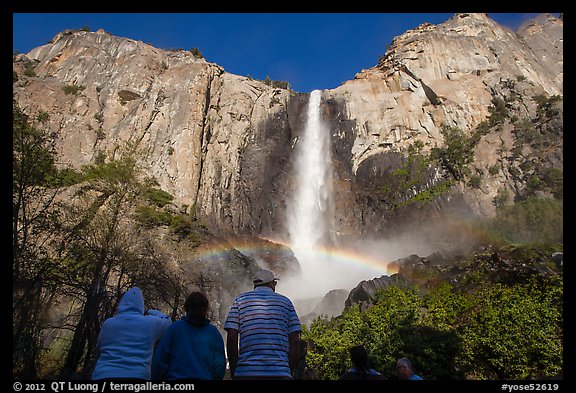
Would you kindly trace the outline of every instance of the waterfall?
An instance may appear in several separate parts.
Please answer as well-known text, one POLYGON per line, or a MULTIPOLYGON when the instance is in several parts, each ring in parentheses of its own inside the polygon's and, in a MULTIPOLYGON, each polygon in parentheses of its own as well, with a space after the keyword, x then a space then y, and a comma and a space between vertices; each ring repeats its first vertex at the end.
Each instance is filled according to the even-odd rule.
POLYGON ((308 105, 306 126, 302 138, 298 141, 295 152, 296 156, 295 166, 297 177, 295 196, 288 219, 290 240, 293 250, 301 255, 310 252, 316 247, 324 246, 328 240, 333 238, 332 183, 330 151, 330 135, 329 130, 323 122, 320 113, 321 91, 315 90, 311 92, 308 105))
MULTIPOLYGON (((304 130, 294 147, 293 157, 294 163, 293 177, 294 181, 293 198, 287 201, 287 215, 286 219, 290 246, 301 267, 301 274, 280 278, 279 291, 295 300, 302 300, 298 304, 311 303, 313 299, 318 299, 335 289, 353 289, 361 280, 371 279, 382 275, 384 267, 364 257, 355 250, 341 248, 335 235, 335 208, 332 175, 331 148, 331 130, 321 117, 321 105, 322 91, 316 89, 310 93, 304 130)), ((296 304, 297 312, 302 312, 296 304)))

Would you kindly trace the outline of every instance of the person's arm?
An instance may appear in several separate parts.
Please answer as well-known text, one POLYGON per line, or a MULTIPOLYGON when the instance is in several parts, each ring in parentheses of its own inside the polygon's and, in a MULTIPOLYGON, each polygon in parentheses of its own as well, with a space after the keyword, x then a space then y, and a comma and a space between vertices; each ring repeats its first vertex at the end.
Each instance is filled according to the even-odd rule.
POLYGON ((299 355, 300 351, 300 331, 296 331, 289 334, 289 354, 288 352, 289 360, 289 366, 292 375, 298 362, 299 355))
POLYGON ((145 316, 148 320, 152 321, 152 326, 154 326, 153 335, 153 341, 157 342, 167 329, 172 323, 171 318, 167 315, 158 310, 152 309, 146 311, 145 316))
POLYGON ((169 369, 171 358, 172 332, 169 328, 168 331, 163 335, 154 351, 152 358, 151 367, 151 380, 161 380, 165 379, 167 371, 169 369))
POLYGON ((238 357, 238 330, 230 328, 226 329, 227 335, 226 347, 228 359, 229 367, 230 367, 231 377, 234 377, 234 373, 236 368, 238 357))
POLYGON ((223 380, 225 376, 226 370, 226 361, 225 348, 224 342, 222 336, 218 330, 213 326, 215 347, 213 354, 212 361, 212 365, 211 369, 212 379, 217 380, 223 380))

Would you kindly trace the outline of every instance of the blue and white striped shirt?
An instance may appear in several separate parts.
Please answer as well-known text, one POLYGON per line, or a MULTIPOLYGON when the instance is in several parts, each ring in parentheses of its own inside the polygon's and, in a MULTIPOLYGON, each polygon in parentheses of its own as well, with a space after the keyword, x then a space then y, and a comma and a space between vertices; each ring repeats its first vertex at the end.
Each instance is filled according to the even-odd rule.
POLYGON ((235 300, 230 310, 224 326, 225 329, 234 329, 238 331, 240 338, 238 360, 234 375, 238 377, 259 376, 291 377, 288 358, 289 345, 288 334, 301 331, 301 325, 291 300, 285 296, 274 292, 269 286, 259 286, 252 291, 241 294, 235 300))

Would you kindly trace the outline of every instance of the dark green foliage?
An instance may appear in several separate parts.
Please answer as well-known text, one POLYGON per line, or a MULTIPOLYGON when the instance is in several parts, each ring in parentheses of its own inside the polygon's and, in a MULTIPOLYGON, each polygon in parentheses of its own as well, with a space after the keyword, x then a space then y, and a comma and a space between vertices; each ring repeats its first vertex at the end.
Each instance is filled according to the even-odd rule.
POLYGON ((191 48, 190 51, 194 57, 200 59, 204 58, 204 57, 200 51, 199 49, 194 47, 195 48, 191 48))
POLYGON ((556 103, 561 101, 563 97, 556 95, 549 97, 542 95, 538 95, 533 97, 533 99, 538 105, 537 111, 537 115, 538 119, 550 119, 554 117, 559 113, 555 106, 556 103))
POLYGON ((509 191, 505 188, 500 188, 497 193, 498 194, 494 197, 493 204, 498 208, 505 206, 509 201, 510 199, 510 195, 509 191))
POLYGON ((62 187, 66 187, 83 182, 84 178, 83 174, 71 168, 65 168, 58 170, 56 174, 50 179, 49 186, 53 188, 62 187))
POLYGON ((413 144, 408 146, 407 151, 407 157, 403 165, 391 171, 385 175, 386 179, 385 184, 387 185, 381 189, 385 198, 392 209, 402 208, 411 205, 416 204, 416 206, 421 207, 449 191, 452 185, 451 180, 441 180, 431 186, 425 184, 428 182, 433 170, 430 157, 421 153, 425 144, 421 141, 417 141, 413 144))
POLYGON ((58 268, 47 248, 47 240, 51 234, 58 230, 58 216, 54 203, 57 192, 49 187, 51 179, 58 172, 55 164, 56 154, 54 145, 56 136, 32 125, 27 117, 13 100, 13 127, 12 146, 13 150, 12 169, 12 226, 13 230, 12 247, 13 256, 12 261, 13 293, 12 304, 12 371, 15 378, 31 380, 37 378, 43 346, 43 331, 46 314, 43 306, 50 296, 44 289, 56 286, 58 274, 58 268))
POLYGON ((493 97, 491 102, 493 106, 489 107, 490 115, 489 122, 491 126, 502 124, 508 116, 508 111, 505 100, 499 97, 493 97))
POLYGON ((543 182, 547 188, 553 195, 557 199, 563 199, 563 171, 558 168, 553 167, 542 169, 541 174, 541 178, 543 182))
POLYGON ((208 227, 200 220, 196 219, 194 215, 189 215, 184 212, 172 215, 172 219, 169 227, 172 232, 178 236, 180 240, 185 240, 192 246, 198 246, 202 241, 202 234, 208 227))
POLYGON ((172 220, 172 215, 168 212, 158 210, 152 206, 137 206, 135 213, 135 219, 138 221, 144 226, 148 228, 151 228, 159 226, 167 226, 171 224, 172 220))
POLYGON ((267 85, 275 88, 279 88, 283 89, 290 90, 290 86, 288 81, 283 81, 273 80, 267 75, 265 79, 262 82, 267 85))
POLYGON ((444 138, 445 147, 441 148, 432 148, 431 153, 431 158, 439 160, 443 168, 449 172, 453 177, 457 181, 463 180, 464 176, 469 173, 468 165, 474 160, 474 145, 462 130, 453 126, 443 125, 441 131, 444 138))
POLYGON ((402 339, 400 333, 402 327, 411 325, 418 321, 422 300, 414 291, 401 289, 392 285, 378 295, 378 301, 370 308, 364 312, 360 312, 357 305, 345 309, 341 316, 330 320, 318 319, 313 322, 309 330, 305 329, 302 338, 313 344, 307 358, 309 366, 318 370, 322 379, 337 379, 340 374, 350 367, 349 356, 349 347, 360 344, 364 345, 377 370, 384 370, 391 366, 396 360, 396 355, 402 352, 402 339))
POLYGON ((479 175, 472 175, 469 180, 468 183, 468 185, 472 188, 476 189, 480 189, 482 180, 482 177, 479 175))
POLYGON ((130 187, 134 187, 137 182, 135 171, 136 162, 134 158, 128 157, 121 160, 114 160, 106 162, 87 165, 83 166, 82 169, 85 181, 93 182, 97 183, 94 186, 100 191, 108 190, 115 191, 130 187))
POLYGON ((37 117, 37 121, 40 123, 45 123, 49 118, 49 113, 43 111, 39 113, 37 117))
MULTIPOLYGON (((446 283, 428 289, 425 294, 392 286, 378 293, 371 306, 361 313, 356 304, 344 310, 340 317, 329 319, 317 319, 303 333, 303 338, 311 343, 307 358, 308 365, 318 371, 321 379, 335 379, 350 366, 346 351, 353 345, 364 344, 376 369, 392 379, 396 378, 395 361, 404 355, 412 359, 417 373, 427 379, 524 379, 531 375, 539 379, 558 375, 562 370, 562 280, 555 278, 541 278, 510 284, 489 284, 481 278, 478 285, 469 290, 457 289, 446 283)), ((529 254, 513 255, 519 263, 524 258, 530 258, 529 254)))
MULTIPOLYGON (((457 366, 457 357, 461 353, 462 347, 461 339, 454 329, 448 329, 442 330, 432 326, 420 325, 412 325, 399 329, 399 335, 402 340, 403 346, 398 356, 401 357, 400 354, 411 359, 416 370, 428 379, 448 380, 455 379, 462 379, 466 376, 457 366)), ((394 375, 395 370, 392 366, 383 371, 389 375, 394 375)))
POLYGON ((500 171, 501 167, 500 168, 500 164, 494 164, 494 165, 488 168, 488 171, 491 176, 493 176, 497 175, 500 171))
POLYGON ((529 145, 531 144, 540 138, 540 132, 536 128, 536 126, 532 120, 528 119, 521 119, 515 123, 513 131, 516 138, 514 142, 515 146, 529 145))
POLYGON ((35 71, 31 68, 26 68, 24 71, 24 75, 30 77, 35 77, 36 75, 35 71))
POLYGON ((105 139, 106 135, 102 128, 98 128, 96 131, 96 140, 99 141, 105 139))
POLYGON ((149 202, 161 208, 171 203, 173 199, 173 196, 167 192, 161 189, 152 187, 146 189, 144 193, 145 197, 147 198, 149 202))
POLYGON ((559 281, 535 282, 510 286, 498 284, 482 287, 470 295, 471 305, 466 311, 460 333, 463 344, 461 362, 463 368, 467 370, 472 377, 480 379, 525 379, 530 376, 540 379, 557 375, 562 372, 563 343, 562 338, 562 287, 559 281))
POLYGON ((483 122, 479 123, 475 129, 474 137, 477 139, 476 144, 480 141, 481 136, 487 135, 490 131, 491 130, 491 126, 489 121, 481 121, 483 122))
POLYGON ((86 88, 84 87, 86 86, 78 86, 73 84, 71 85, 66 85, 62 87, 62 89, 66 95, 67 94, 77 95, 86 88))
POLYGON ((13 182, 21 182, 27 186, 37 186, 47 184, 48 180, 56 175, 54 138, 46 132, 35 127, 29 123, 28 116, 23 113, 15 103, 13 103, 13 175, 13 182))
POLYGON ((498 209, 496 218, 490 220, 484 224, 488 231, 498 236, 502 239, 514 243, 551 242, 563 243, 563 201, 555 199, 529 198, 510 206, 503 206, 498 209))

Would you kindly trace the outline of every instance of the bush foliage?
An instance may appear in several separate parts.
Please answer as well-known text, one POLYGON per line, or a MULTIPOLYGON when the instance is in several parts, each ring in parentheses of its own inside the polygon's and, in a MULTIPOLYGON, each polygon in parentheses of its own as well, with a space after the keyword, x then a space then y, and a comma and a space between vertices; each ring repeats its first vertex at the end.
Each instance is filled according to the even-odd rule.
POLYGON ((353 345, 364 344, 376 370, 395 380, 395 361, 404 355, 412 359, 417 373, 427 379, 524 379, 529 377, 544 378, 562 373, 563 342, 562 337, 562 301, 563 291, 561 281, 556 279, 546 279, 508 285, 501 284, 481 285, 468 292, 444 283, 423 294, 414 290, 390 286, 378 293, 371 306, 361 313, 357 304, 345 309, 341 316, 331 319, 317 318, 309 328, 304 329, 303 338, 309 342, 308 365, 318 371, 321 379, 335 379, 350 366, 348 351, 353 345))

